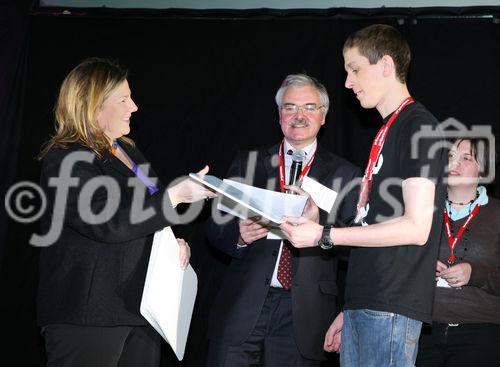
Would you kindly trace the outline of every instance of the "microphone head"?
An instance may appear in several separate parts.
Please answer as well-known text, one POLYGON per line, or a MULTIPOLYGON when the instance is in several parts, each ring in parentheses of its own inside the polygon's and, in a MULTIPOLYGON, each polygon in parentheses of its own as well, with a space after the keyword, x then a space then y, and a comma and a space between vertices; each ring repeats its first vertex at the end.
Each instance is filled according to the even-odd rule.
POLYGON ((296 150, 292 155, 292 161, 296 162, 300 162, 301 163, 305 160, 306 156, 305 152, 301 150, 296 150))

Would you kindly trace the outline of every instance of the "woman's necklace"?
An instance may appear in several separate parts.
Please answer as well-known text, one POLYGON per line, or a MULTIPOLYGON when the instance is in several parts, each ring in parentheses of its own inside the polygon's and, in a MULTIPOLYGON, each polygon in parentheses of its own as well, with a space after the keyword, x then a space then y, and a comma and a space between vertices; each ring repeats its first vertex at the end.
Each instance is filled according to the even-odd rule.
POLYGON ((467 205, 472 205, 479 197, 479 191, 476 190, 476 194, 474 198, 468 202, 454 202, 449 199, 448 195, 447 193, 446 200, 449 204, 458 205, 462 205, 460 206, 467 205))
POLYGON ((118 149, 119 147, 118 142, 115 140, 113 140, 112 146, 110 148, 110 153, 114 155, 118 149))

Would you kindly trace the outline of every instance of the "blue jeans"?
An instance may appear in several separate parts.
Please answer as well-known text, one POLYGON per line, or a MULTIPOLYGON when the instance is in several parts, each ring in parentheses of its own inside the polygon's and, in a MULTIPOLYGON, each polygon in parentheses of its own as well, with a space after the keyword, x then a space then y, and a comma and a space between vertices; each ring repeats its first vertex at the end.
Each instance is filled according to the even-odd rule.
POLYGON ((363 309, 357 310, 344 310, 344 321, 341 340, 341 354, 340 359, 342 367, 404 367, 415 366, 418 344, 422 322, 394 313, 363 309))

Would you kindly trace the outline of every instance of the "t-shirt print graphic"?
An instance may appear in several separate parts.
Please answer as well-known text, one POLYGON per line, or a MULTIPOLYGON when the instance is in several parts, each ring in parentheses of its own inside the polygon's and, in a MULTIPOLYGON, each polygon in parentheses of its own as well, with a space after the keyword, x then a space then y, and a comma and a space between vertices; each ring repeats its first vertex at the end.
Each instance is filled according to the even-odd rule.
MULTIPOLYGON (((362 227, 368 225, 364 219, 366 218, 370 209, 369 200, 367 200, 366 205, 357 209, 357 214, 354 221, 356 223, 361 223, 362 227)), ((373 168, 372 175, 376 175, 379 172, 383 165, 384 160, 382 152, 381 152, 374 167, 373 168)))

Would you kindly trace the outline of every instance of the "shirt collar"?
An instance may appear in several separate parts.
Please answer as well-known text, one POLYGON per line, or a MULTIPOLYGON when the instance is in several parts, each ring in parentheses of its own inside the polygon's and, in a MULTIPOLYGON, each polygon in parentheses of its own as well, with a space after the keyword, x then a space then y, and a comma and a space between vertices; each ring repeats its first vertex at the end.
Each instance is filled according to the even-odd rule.
POLYGON ((452 207, 452 205, 446 200, 446 208, 448 212, 450 219, 454 221, 459 220, 468 216, 477 205, 485 206, 488 202, 488 197, 486 189, 484 186, 478 186, 477 191, 479 194, 478 198, 471 204, 463 207, 458 211, 452 207))
MULTIPOLYGON (((314 152, 317 146, 317 141, 315 138, 314 142, 307 146, 302 149, 300 149, 306 153, 306 161, 308 161, 311 157, 311 156, 314 152)), ((286 158, 287 154, 287 152, 291 149, 293 151, 297 150, 288 142, 286 138, 284 140, 284 154, 286 158)))

